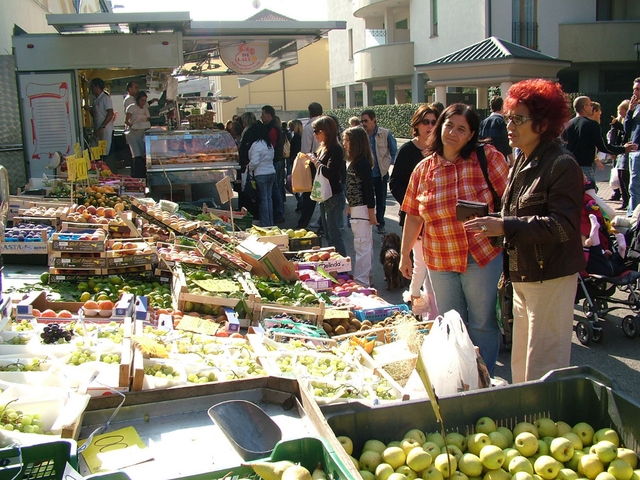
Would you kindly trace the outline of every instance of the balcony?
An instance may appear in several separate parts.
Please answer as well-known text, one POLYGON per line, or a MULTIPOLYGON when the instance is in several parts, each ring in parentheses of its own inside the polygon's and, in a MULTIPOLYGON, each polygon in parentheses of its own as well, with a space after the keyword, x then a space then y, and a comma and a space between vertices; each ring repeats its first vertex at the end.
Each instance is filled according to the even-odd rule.
POLYGON ((408 8, 410 4, 410 0, 355 0, 354 3, 353 15, 358 18, 380 17, 384 16, 385 9, 392 8, 404 7, 408 8))
POLYGON ((559 24, 559 49, 558 58, 570 60, 574 63, 605 62, 636 62, 636 52, 634 48, 634 43, 637 39, 637 34, 640 30, 640 20, 632 21, 613 21, 572 24, 559 24))
POLYGON ((354 69, 355 81, 360 82, 382 80, 396 77, 412 75, 414 70, 414 53, 413 42, 404 42, 376 46, 359 51, 354 53, 354 69))
POLYGON ((512 39, 513 43, 529 48, 533 50, 538 50, 537 39, 538 25, 534 22, 514 22, 512 25, 512 39))

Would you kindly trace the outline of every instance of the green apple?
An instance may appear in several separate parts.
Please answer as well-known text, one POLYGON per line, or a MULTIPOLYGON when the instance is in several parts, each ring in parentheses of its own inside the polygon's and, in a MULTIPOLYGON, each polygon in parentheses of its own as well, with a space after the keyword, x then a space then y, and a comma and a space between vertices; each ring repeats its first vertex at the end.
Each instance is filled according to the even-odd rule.
POLYGON ((512 441, 510 444, 507 439, 501 432, 497 431, 493 432, 491 432, 488 434, 492 444, 504 449, 512 445, 512 441))
POLYGON ((608 428, 604 428, 595 432, 593 438, 593 444, 597 443, 603 440, 606 440, 614 444, 616 448, 620 446, 620 442, 619 437, 616 431, 612 429, 608 428))
POLYGON ((448 432, 445 438, 445 445, 456 445, 462 452, 466 451, 467 447, 467 440, 465 436, 459 433, 455 432, 448 432))
POLYGON ((584 455, 579 459, 578 466, 578 473, 583 476, 591 480, 594 480, 598 474, 604 472, 604 466, 602 462, 596 454, 589 453, 584 455))
POLYGON ((542 477, 537 474, 533 473, 535 474, 533 476, 534 480, 543 480, 542 477))
POLYGON ((472 453, 464 453, 458 462, 458 469, 463 473, 470 477, 480 476, 483 471, 483 465, 479 457, 472 453))
POLYGON ((500 469, 494 470, 490 470, 486 472, 483 478, 483 480, 510 480, 510 474, 506 471, 501 468, 500 469))
POLYGON ((526 422, 519 422, 512 431, 515 438, 521 433, 526 432, 533 434, 536 438, 540 438, 539 432, 536 427, 532 423, 526 422))
POLYGON ((374 473, 378 465, 382 462, 382 458, 380 454, 376 451, 370 450, 365 450, 361 455, 359 459, 360 470, 366 470, 372 473, 374 473))
POLYGON ((573 470, 569 468, 562 468, 558 473, 557 477, 555 478, 558 480, 578 480, 579 477, 577 473, 573 470))
POLYGON ((522 456, 518 450, 510 447, 503 450, 505 453, 505 461, 503 464, 502 468, 508 471, 508 467, 510 463, 513 459, 517 457, 522 456))
POLYGON ((517 472, 510 478, 513 480, 534 480, 534 477, 530 474, 526 472, 522 471, 518 472, 517 472))
POLYGON ((529 457, 535 454, 538 450, 538 444, 537 437, 530 432, 525 431, 516 436, 514 442, 515 447, 520 453, 522 456, 529 457))
POLYGON ((572 443, 569 439, 563 437, 559 437, 554 439, 551 443, 550 448, 550 452, 552 457, 561 462, 566 462, 570 460, 573 456, 575 450, 572 443))
POLYGON ((385 446, 388 448, 393 446, 400 447, 400 441, 391 441, 385 446))
POLYGON ((591 446, 589 454, 596 454, 602 463, 609 463, 617 457, 617 448, 611 441, 603 440, 591 446))
POLYGON ((555 478, 562 467, 562 464, 552 457, 548 455, 540 455, 535 461, 534 465, 534 469, 535 473, 541 476, 545 480, 551 480, 555 478))
POLYGON ((596 480, 616 480, 614 476, 608 472, 607 473, 606 471, 601 473, 596 476, 596 480))
POLYGON ((407 477, 404 475, 400 473, 394 472, 389 476, 387 480, 407 480, 407 477))
POLYGON ((399 473, 405 475, 405 477, 409 480, 413 480, 417 478, 418 474, 408 466, 407 465, 403 465, 396 469, 395 473, 399 473))
POLYGON ((382 454, 382 460, 386 463, 390 464, 394 469, 394 470, 404 464, 406 459, 406 454, 403 449, 397 446, 393 446, 385 449, 382 454))
POLYGON ((497 432, 503 434, 506 439, 509 446, 513 445, 514 440, 514 436, 512 431, 506 427, 502 426, 501 426, 497 428, 497 432))
POLYGON ((632 480, 640 480, 640 470, 636 469, 634 469, 634 474, 633 472, 632 480))
POLYGON ((538 455, 550 455, 550 447, 548 443, 543 440, 539 439, 537 440, 538 446, 538 452, 537 450, 538 455))
POLYGON ((558 421, 557 423, 556 421, 557 436, 563 436, 564 434, 572 431, 572 429, 571 425, 567 424, 568 423, 562 421, 558 421))
POLYGON ((438 432, 433 432, 426 435, 427 442, 431 442, 437 444, 439 448, 440 449, 446 445, 445 441, 443 436, 438 432))
POLYGON ((432 462, 432 456, 421 448, 422 447, 418 447, 413 449, 407 454, 406 463, 411 469, 417 472, 421 472, 430 466, 432 462))
POLYGON ((542 437, 550 436, 551 437, 557 437, 557 427, 555 422, 549 418, 541 417, 534 422, 534 426, 538 429, 539 435, 542 437))
MULTIPOLYGON (((490 437, 484 433, 478 433, 467 436, 467 451, 475 455, 479 455, 480 451, 484 446, 492 444, 490 437)), ((503 447, 499 447, 500 449, 505 448, 503 447)))
POLYGON ((375 475, 372 473, 366 470, 360 470, 359 472, 363 480, 375 480, 375 475))
POLYGON ((638 464, 638 457, 634 451, 628 448, 620 447, 618 449, 618 454, 617 458, 625 460, 633 468, 631 469, 636 469, 638 464))
POLYGON ((583 445, 592 445, 593 436, 595 432, 592 426, 585 422, 580 422, 573 426, 572 432, 578 435, 583 443, 583 445))
POLYGON ((618 480, 630 480, 633 475, 633 468, 626 461, 622 459, 616 458, 610 462, 608 467, 607 472, 614 476, 618 480))
POLYGON ((452 455, 456 458, 456 462, 457 461, 462 457, 463 453, 457 446, 453 445, 447 445, 442 449, 440 453, 448 453, 452 455))
POLYGON ((375 451, 381 454, 387 447, 384 443, 378 440, 375 439, 371 439, 366 441, 363 447, 363 452, 366 451, 375 451))
POLYGON ((534 472, 533 467, 526 457, 521 456, 517 456, 511 460, 508 466, 508 471, 513 475, 518 472, 523 471, 533 475, 534 472))
POLYGON ((476 432, 481 433, 489 434, 489 433, 497 430, 497 426, 494 420, 489 417, 484 416, 486 417, 482 417, 476 422, 475 429, 476 432))
POLYGON ((503 450, 498 447, 494 445, 486 445, 481 449, 479 453, 479 457, 482 463, 487 469, 492 470, 496 470, 501 468, 505 460, 505 454, 503 450))
POLYGON ((412 438, 404 438, 400 443, 400 449, 401 447, 404 451, 406 455, 407 454, 413 449, 417 447, 421 449, 421 443, 419 443, 415 440, 412 438))
POLYGON ((354 465, 356 470, 360 470, 360 468, 359 461, 355 458, 353 456, 349 456, 349 457, 352 461, 354 465))
POLYGON ((449 478, 452 474, 457 468, 457 462, 454 456, 450 454, 444 453, 437 456, 434 461, 434 465, 442 474, 444 478, 449 478))
POLYGON ((551 445, 551 443, 555 437, 545 436, 546 437, 542 437, 542 440, 549 445, 551 445))
POLYGON ((576 471, 578 470, 578 466, 580 458, 585 455, 584 451, 580 450, 575 450, 573 455, 571 459, 567 462, 565 464, 566 467, 576 471))
POLYGON ((427 441, 423 445, 422 443, 422 448, 434 457, 441 453, 441 448, 443 448, 437 445, 436 443, 427 441))
POLYGON ((425 470, 422 474, 422 476, 423 480, 444 480, 444 478, 442 474, 439 469, 437 469, 433 464, 425 470))
POLYGON ((457 472, 456 470, 450 478, 452 480, 469 480, 469 477, 465 474, 462 472, 458 470, 457 472))
POLYGON ((386 463, 380 463, 376 469, 375 474, 375 479, 378 480, 387 480, 389 476, 393 473, 394 473, 394 470, 392 466, 386 463))
POLYGON ((347 454, 347 455, 351 455, 353 452, 353 444, 352 440, 348 437, 344 436, 338 436, 337 438, 340 443, 347 454))
POLYGON ((570 440, 575 451, 580 450, 584 448, 582 441, 579 436, 572 432, 568 432, 564 434, 561 436, 570 440))
POLYGON ((404 439, 408 438, 412 438, 413 439, 421 445, 427 441, 426 439, 426 435, 421 430, 417 429, 411 429, 413 430, 409 430, 404 436, 404 439))

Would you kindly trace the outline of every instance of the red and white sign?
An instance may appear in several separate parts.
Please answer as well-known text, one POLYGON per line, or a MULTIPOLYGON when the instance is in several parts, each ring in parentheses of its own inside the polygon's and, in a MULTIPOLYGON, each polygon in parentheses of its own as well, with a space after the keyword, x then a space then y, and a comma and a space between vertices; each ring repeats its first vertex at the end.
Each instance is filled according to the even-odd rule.
POLYGON ((228 68, 238 73, 248 74, 254 72, 263 66, 268 57, 269 51, 269 46, 268 41, 250 41, 246 42, 220 42, 220 51, 221 59, 228 68))

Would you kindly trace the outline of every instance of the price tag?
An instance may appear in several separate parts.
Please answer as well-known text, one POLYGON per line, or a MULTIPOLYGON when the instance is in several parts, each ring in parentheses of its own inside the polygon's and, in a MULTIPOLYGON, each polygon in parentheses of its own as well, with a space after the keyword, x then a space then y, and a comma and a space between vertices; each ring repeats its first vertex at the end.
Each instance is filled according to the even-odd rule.
POLYGON ((82 156, 82 151, 81 147, 79 143, 75 143, 73 146, 74 151, 74 155, 77 159, 78 158, 82 156))
POLYGON ((81 158, 76 160, 76 167, 75 172, 77 181, 86 180, 88 179, 88 159, 89 159, 87 150, 85 150, 86 157, 81 158))
POLYGON ((206 279, 204 280, 193 280, 197 285, 210 292, 220 292, 229 293, 239 291, 240 287, 237 283, 230 280, 224 279, 206 279))
POLYGON ((91 154, 94 160, 99 160, 102 155, 102 148, 98 146, 99 147, 91 147, 91 154))
POLYGON ((68 179, 71 183, 76 181, 76 156, 74 155, 70 155, 66 157, 68 175, 68 179))
POLYGON ((350 317, 349 311, 344 309, 325 309, 324 319, 349 319, 350 317))
POLYGON ((223 179, 216 183, 216 187, 222 204, 226 203, 233 198, 233 191, 229 177, 225 176, 223 179))
POLYGON ((152 357, 163 358, 168 358, 168 352, 164 345, 145 337, 138 336, 134 336, 132 339, 138 349, 144 354, 148 355, 152 357))
MULTIPOLYGON (((82 453, 82 455, 92 473, 117 470, 153 459, 153 455, 135 429, 132 426, 95 436, 90 444, 82 453)), ((77 446, 82 446, 86 441, 79 441, 77 446)))
POLYGON ((191 332, 214 336, 219 328, 219 324, 205 319, 194 317, 188 315, 184 315, 182 319, 176 328, 179 330, 189 331, 191 332))
POLYGON ((90 158, 89 151, 90 150, 86 149, 83 151, 83 155, 84 161, 85 161, 87 166, 87 170, 89 170, 91 161, 90 158))
POLYGON ((107 145, 107 141, 105 140, 99 140, 98 143, 98 145, 101 150, 101 155, 103 156, 107 154, 106 149, 107 145))

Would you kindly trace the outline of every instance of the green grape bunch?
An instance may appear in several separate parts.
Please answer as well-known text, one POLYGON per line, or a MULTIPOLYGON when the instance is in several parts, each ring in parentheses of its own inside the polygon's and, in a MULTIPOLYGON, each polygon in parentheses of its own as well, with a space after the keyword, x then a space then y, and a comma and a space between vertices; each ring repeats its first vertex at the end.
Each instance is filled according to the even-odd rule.
POLYGON ((23 433, 44 434, 51 434, 49 432, 44 431, 42 421, 39 414, 27 414, 21 411, 8 407, 16 400, 14 400, 0 407, 0 428, 7 431, 18 431, 23 433))

